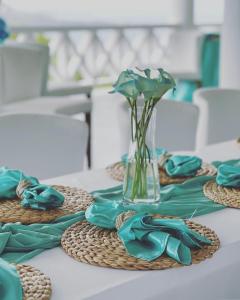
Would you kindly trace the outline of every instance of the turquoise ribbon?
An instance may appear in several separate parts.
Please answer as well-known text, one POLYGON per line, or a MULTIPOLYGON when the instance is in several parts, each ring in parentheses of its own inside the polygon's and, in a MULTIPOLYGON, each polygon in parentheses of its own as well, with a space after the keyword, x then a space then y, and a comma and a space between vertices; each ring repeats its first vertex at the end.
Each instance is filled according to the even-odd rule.
POLYGON ((164 166, 165 169, 168 175, 172 177, 185 176, 192 176, 196 175, 196 172, 200 169, 202 164, 202 160, 199 158, 195 156, 190 156, 172 155, 166 162, 164 166))
POLYGON ((0 224, 0 257, 10 262, 19 263, 27 260, 41 253, 42 251, 56 247, 60 245, 61 237, 63 233, 68 227, 77 222, 81 221, 85 219, 84 211, 80 212, 59 218, 52 223, 44 224, 39 224, 23 225, 18 223, 14 223, 0 224))
POLYGON ((185 223, 183 220, 177 219, 154 219, 151 215, 142 214, 138 214, 131 217, 124 222, 118 231, 118 235, 126 249, 129 255, 148 261, 152 261, 161 256, 165 253, 170 257, 180 263, 186 265, 191 265, 191 249, 200 249, 203 245, 207 245, 211 244, 211 241, 196 232, 191 230, 185 223))
POLYGON ((25 181, 30 184, 26 188, 25 187, 21 196, 22 199, 21 204, 23 207, 41 210, 45 210, 58 207, 62 205, 64 201, 64 196, 53 188, 46 185, 40 184, 36 178, 30 176, 26 176, 22 171, 17 170, 13 170, 2 167, 0 170, 0 199, 16 199, 17 197, 16 191, 20 181, 25 181))
POLYGON ((0 259, 0 299, 3 300, 22 300, 23 298, 22 288, 19 276, 18 275, 16 268, 2 259, 0 259))
POLYGON ((195 178, 188 180, 181 184, 173 184, 161 188, 160 192, 161 196, 159 204, 143 204, 135 205, 135 204, 124 206, 121 201, 122 199, 122 185, 121 185, 108 189, 99 190, 92 193, 95 202, 87 208, 85 215, 88 222, 101 227, 111 229, 115 228, 115 222, 118 215, 123 212, 129 210, 135 210, 136 212, 157 213, 169 216, 169 215, 184 218, 189 218, 206 214, 223 209, 226 207, 212 201, 206 197, 203 192, 203 185, 210 180, 216 178, 212 176, 200 176, 195 178))
POLYGON ((239 165, 238 167, 225 164, 219 165, 216 179, 217 184, 221 186, 239 188, 240 186, 240 169, 239 165))

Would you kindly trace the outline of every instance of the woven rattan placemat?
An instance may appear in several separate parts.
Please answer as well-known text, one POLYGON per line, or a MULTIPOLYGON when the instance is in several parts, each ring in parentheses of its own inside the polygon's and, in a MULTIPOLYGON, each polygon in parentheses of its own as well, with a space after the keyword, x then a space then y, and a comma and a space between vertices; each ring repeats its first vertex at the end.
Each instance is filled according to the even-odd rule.
POLYGON ((23 290, 23 300, 49 300, 51 297, 52 290, 51 286, 51 282, 49 278, 47 276, 37 269, 31 266, 27 265, 23 265, 19 264, 20 265, 16 265, 17 272, 19 273, 20 280, 22 284, 23 290))
POLYGON ((229 188, 218 185, 214 180, 211 180, 206 183, 203 187, 203 191, 205 195, 205 196, 217 203, 222 204, 229 207, 236 208, 240 208, 240 188, 229 188))
POLYGON ((52 186, 65 195, 64 205, 60 208, 55 209, 51 209, 44 211, 37 210, 29 208, 23 208, 20 203, 21 200, 17 199, 13 200, 0 200, 0 222, 6 223, 11 222, 21 222, 22 224, 47 223, 52 221, 61 216, 67 215, 78 211, 85 210, 89 204, 93 201, 92 196, 85 191, 80 189, 70 187, 62 186, 52 186))
MULTIPOLYGON (((183 266, 167 256, 163 256, 151 262, 145 261, 128 255, 124 247, 118 237, 116 230, 109 230, 100 228, 83 221, 84 222, 79 222, 73 225, 64 232, 61 242, 63 248, 66 253, 78 261, 98 266, 115 268, 119 269, 136 270, 164 269, 183 266)), ((186 222, 190 228, 204 235, 213 242, 211 245, 205 246, 201 249, 192 251, 192 263, 195 264, 211 257, 217 250, 219 248, 220 242, 214 231, 206 227, 191 221, 186 221, 186 222)))
MULTIPOLYGON (((107 167, 106 169, 109 175, 114 179, 118 181, 123 181, 124 177, 125 168, 123 163, 121 162, 117 162, 107 167)), ((194 177, 172 177, 168 176, 163 168, 159 168, 160 176, 160 183, 161 185, 165 185, 177 183, 181 183, 187 180, 192 178, 194 177)), ((196 176, 204 176, 202 175, 214 176, 216 173, 216 169, 213 165, 205 163, 203 163, 201 169, 197 172, 196 176)))

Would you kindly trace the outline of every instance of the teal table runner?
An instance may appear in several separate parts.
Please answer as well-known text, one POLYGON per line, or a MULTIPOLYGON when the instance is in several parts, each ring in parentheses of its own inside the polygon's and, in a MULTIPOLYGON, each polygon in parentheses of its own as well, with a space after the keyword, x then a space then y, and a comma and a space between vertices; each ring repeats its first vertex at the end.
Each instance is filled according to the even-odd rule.
POLYGON ((21 300, 23 296, 21 282, 15 267, 2 259, 0 259, 0 299, 3 300, 21 300))
POLYGON ((27 260, 39 254, 44 250, 59 246, 62 234, 71 225, 84 219, 84 211, 77 213, 59 218, 53 222, 48 224, 37 224, 25 225, 14 223, 0 224, 0 257, 10 262, 19 263, 27 260))
POLYGON ((95 202, 86 211, 86 218, 89 222, 101 227, 108 228, 115 228, 115 221, 117 216, 122 212, 129 210, 135 210, 138 212, 158 213, 164 215, 176 216, 182 218, 189 218, 206 214, 223 209, 225 206, 215 203, 203 195, 203 185, 208 181, 215 177, 209 176, 200 176, 195 178, 188 180, 181 184, 175 184, 161 187, 161 202, 157 205, 130 205, 127 207, 122 205, 121 201, 122 197, 122 185, 117 186, 109 189, 99 190, 92 193, 93 197, 95 198, 95 202))

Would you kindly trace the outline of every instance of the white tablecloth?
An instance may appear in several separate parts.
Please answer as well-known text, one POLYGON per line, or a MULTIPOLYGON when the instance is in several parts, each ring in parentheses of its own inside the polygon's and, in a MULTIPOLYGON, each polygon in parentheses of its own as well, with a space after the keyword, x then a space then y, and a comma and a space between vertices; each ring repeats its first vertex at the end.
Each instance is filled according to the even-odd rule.
MULTIPOLYGON (((131 271, 117 270, 97 267, 78 262, 67 256, 60 247, 48 250, 26 262, 40 269, 51 277, 53 288, 52 300, 103 299, 101 300, 116 299, 151 299, 240 299, 239 275, 240 271, 240 210, 232 209, 228 208, 218 212, 195 218, 194 220, 211 228, 216 231, 221 241, 221 248, 213 257, 197 265, 161 271, 131 271)), ((69 175, 49 180, 45 183, 58 184, 62 184, 84 188, 88 191, 92 191, 96 189, 110 187, 119 183, 110 179, 104 170, 98 170, 74 174, 69 175)), ((240 146, 233 142, 229 142, 221 144, 208 147, 199 153, 207 161, 211 161, 217 159, 223 159, 240 158, 240 146)))

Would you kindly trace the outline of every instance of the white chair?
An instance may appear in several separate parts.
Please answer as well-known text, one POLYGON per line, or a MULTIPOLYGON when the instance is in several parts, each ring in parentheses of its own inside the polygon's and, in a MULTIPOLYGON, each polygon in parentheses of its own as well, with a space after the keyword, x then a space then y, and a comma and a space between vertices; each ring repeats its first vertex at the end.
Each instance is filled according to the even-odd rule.
MULTIPOLYGON (((9 113, 16 112, 25 113, 23 112, 48 113, 59 113, 65 115, 71 115, 84 113, 91 132, 91 116, 92 104, 90 99, 92 87, 88 86, 82 91, 85 95, 81 94, 81 88, 75 89, 68 87, 57 90, 52 90, 52 94, 48 93, 53 97, 47 96, 48 92, 47 90, 49 55, 49 50, 47 46, 36 44, 10 42, 0 46, 0 111, 9 113), (79 94, 71 97, 72 93, 79 94)), ((90 165, 90 136, 89 134, 88 153, 89 167, 90 165)))
MULTIPOLYGON (((161 147, 165 148, 170 151, 191 151, 195 150, 195 143, 199 112, 197 106, 187 103, 168 100, 162 100, 156 105, 157 110, 156 117, 156 147, 161 147)), ((124 102, 121 107, 122 112, 119 114, 120 132, 120 136, 122 143, 122 153, 127 153, 130 139, 130 119, 127 102, 124 102)))
POLYGON ((193 29, 177 29, 172 32, 169 39, 165 52, 158 66, 152 66, 155 67, 161 67, 167 70, 174 78, 184 80, 190 80, 201 81, 201 55, 203 39, 203 34, 197 30, 193 29))
POLYGON ((0 155, 0 165, 23 170, 27 174, 43 179, 54 177, 83 170, 84 161, 86 153, 88 134, 88 127, 86 123, 72 118, 56 115, 28 114, 7 114, 5 115, 0 115, 0 138, 1 142, 0 155))
POLYGON ((215 88, 203 88, 196 91, 193 96, 194 102, 199 107, 200 115, 197 136, 197 149, 199 150, 206 146, 206 145, 225 141, 238 138, 240 135, 240 119, 239 115, 240 111, 240 90, 227 89, 215 88))

